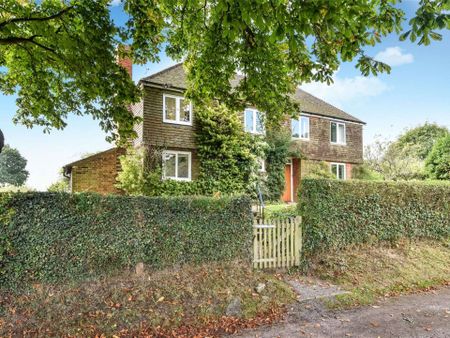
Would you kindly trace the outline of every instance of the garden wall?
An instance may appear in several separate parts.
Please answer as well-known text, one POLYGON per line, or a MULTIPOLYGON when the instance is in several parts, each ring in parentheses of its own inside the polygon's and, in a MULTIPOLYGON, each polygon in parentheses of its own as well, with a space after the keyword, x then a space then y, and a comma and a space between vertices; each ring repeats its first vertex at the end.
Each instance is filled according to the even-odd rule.
POLYGON ((402 238, 419 238, 446 239, 450 237, 450 183, 441 183, 411 182, 407 183, 391 182, 345 181, 318 179, 304 179, 301 184, 299 199, 299 206, 303 219, 303 228, 304 240, 303 249, 306 256, 326 251, 342 249, 354 244, 367 243, 373 243, 383 241, 395 241, 402 238))
POLYGON ((114 196, 104 196, 86 193, 73 195, 62 193, 25 193, 21 194, 0 194, 0 287, 45 282, 56 283, 104 275, 134 267, 140 261, 153 268, 160 268, 182 264, 237 259, 249 259, 252 236, 252 220, 250 200, 245 197, 223 198, 219 199, 195 197, 159 198, 114 196))

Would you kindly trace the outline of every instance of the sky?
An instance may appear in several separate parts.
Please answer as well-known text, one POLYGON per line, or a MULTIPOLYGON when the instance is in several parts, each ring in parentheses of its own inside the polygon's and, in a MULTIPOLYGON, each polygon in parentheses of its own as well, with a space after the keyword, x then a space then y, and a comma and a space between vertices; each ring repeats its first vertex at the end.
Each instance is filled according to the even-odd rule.
MULTIPOLYGON (((392 66, 392 73, 378 76, 362 77, 352 63, 343 63, 334 77, 334 84, 329 86, 322 83, 306 83, 301 88, 359 118, 367 123, 364 129, 364 144, 370 144, 377 137, 393 139, 406 130, 426 122, 434 122, 450 128, 450 30, 443 34, 443 40, 427 46, 418 46, 409 42, 400 42, 397 36, 390 36, 384 39, 382 43, 372 48, 367 48, 366 53, 392 66)), ((41 128, 28 129, 21 125, 14 125, 12 119, 16 111, 15 96, 6 96, 0 93, 0 128, 4 133, 8 144, 15 148, 28 160, 27 168, 30 173, 27 186, 39 190, 44 190, 52 183, 58 180, 61 168, 66 164, 79 159, 82 155, 108 149, 114 146, 105 141, 105 134, 90 116, 83 117, 73 116, 68 119, 68 126, 62 131, 53 130, 50 134, 44 134, 41 128)), ((136 82, 141 78, 177 63, 162 53, 160 63, 133 67, 133 78, 136 82)), ((114 0, 111 10, 112 17, 119 24, 126 19, 121 7, 114 0)), ((402 5, 408 16, 413 15, 418 2, 406 1, 402 5)))

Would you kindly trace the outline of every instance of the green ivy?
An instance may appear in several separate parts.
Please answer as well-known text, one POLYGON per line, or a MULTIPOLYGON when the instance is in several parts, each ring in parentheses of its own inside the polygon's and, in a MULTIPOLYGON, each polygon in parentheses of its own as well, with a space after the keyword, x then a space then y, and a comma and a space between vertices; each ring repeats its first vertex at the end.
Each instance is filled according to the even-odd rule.
POLYGON ((222 198, 190 197, 158 198, 115 196, 104 196, 86 193, 71 195, 64 193, 19 193, 6 197, 1 195, 0 211, 9 210, 9 219, 2 218, 0 288, 26 287, 32 283, 59 283, 99 276, 107 275, 134 267, 140 261, 152 268, 161 268, 180 264, 239 259, 249 259, 249 248, 252 240, 250 200, 246 197, 222 198))
POLYGON ((302 181, 299 198, 299 204, 300 212, 303 217, 304 243, 303 247, 306 257, 326 251, 343 249, 356 244, 384 241, 394 242, 402 238, 418 238, 447 239, 450 235, 450 184, 425 183, 421 182, 391 182, 347 181, 316 179, 306 179, 302 181))

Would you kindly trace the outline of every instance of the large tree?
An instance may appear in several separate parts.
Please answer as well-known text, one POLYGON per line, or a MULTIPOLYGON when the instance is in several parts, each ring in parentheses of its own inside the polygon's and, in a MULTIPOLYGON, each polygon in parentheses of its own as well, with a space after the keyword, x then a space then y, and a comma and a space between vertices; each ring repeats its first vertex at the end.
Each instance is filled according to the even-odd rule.
POLYGON ((402 33, 402 23, 405 13, 394 0, 327 0, 305 1, 269 0, 123 0, 122 5, 129 18, 123 26, 116 25, 111 18, 108 6, 110 0, 1 0, 0 5, 0 65, 7 68, 0 73, 0 91, 7 94, 18 93, 15 121, 30 126, 37 124, 49 128, 63 128, 68 114, 89 114, 100 121, 101 126, 113 136, 130 134, 134 121, 126 107, 139 98, 139 90, 127 76, 126 72, 115 64, 116 47, 122 43, 130 43, 130 54, 136 63, 158 62, 158 53, 164 47, 170 57, 185 60, 189 82, 188 95, 197 100, 216 98, 234 107, 249 101, 266 111, 269 122, 277 120, 284 113, 293 112, 298 108, 290 99, 289 94, 301 83, 308 81, 332 81, 332 75, 343 61, 357 60, 356 65, 364 75, 389 71, 389 67, 365 55, 364 48, 379 43, 383 37, 393 32, 424 45, 441 38, 437 30, 450 27, 450 0, 420 0, 415 17, 409 21, 406 31, 402 33), (237 71, 244 75, 243 80, 233 90, 229 82, 237 71))
POLYGON ((433 179, 444 180, 450 180, 450 134, 447 135, 439 139, 434 145, 426 160, 426 166, 429 177, 433 179))
POLYGON ((12 185, 15 186, 22 186, 26 181, 29 175, 28 171, 26 169, 27 160, 21 155, 17 149, 10 147, 6 144, 0 156, 0 186, 12 185))

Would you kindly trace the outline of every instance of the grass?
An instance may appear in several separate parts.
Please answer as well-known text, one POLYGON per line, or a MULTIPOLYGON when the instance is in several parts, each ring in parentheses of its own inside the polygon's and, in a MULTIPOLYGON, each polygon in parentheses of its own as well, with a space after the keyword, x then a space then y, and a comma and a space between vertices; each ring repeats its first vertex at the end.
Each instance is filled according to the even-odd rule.
POLYGON ((33 292, 18 294, 0 293, 0 336, 44 335, 49 336, 115 336, 135 336, 160 334, 164 335, 173 330, 189 330, 192 334, 213 323, 219 327, 227 306, 234 297, 240 297, 242 305, 242 322, 279 311, 294 298, 292 290, 274 275, 253 270, 246 264, 235 262, 219 265, 187 266, 177 269, 146 273, 140 276, 130 273, 113 278, 97 280, 69 286, 51 286, 35 285, 33 292), (266 287, 260 295, 253 290, 260 283, 265 283, 266 287))
POLYGON ((328 303, 331 308, 345 308, 353 306, 373 304, 377 299, 387 296, 394 296, 400 294, 425 290, 450 283, 450 243, 431 241, 409 242, 405 241, 393 247, 385 245, 374 247, 366 247, 356 248, 335 254, 330 254, 322 258, 316 263, 311 265, 310 273, 314 276, 332 282, 351 292, 349 294, 338 296, 335 301, 328 303))
POLYGON ((293 217, 298 216, 298 213, 297 204, 292 204, 281 203, 277 204, 272 204, 266 205, 264 210, 265 216, 265 217, 269 219, 276 218, 289 217, 293 217))

